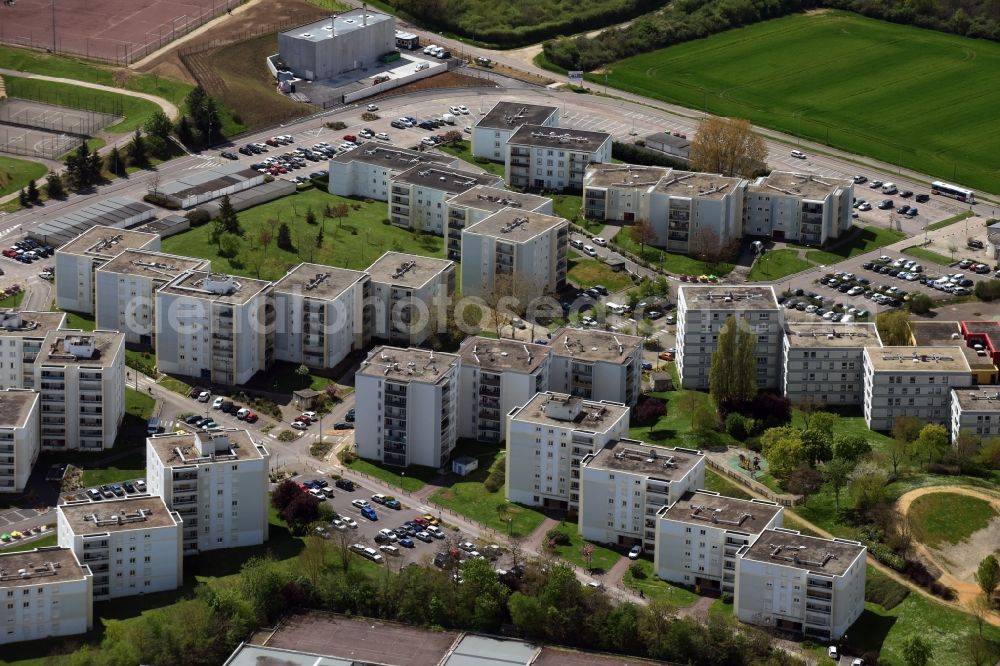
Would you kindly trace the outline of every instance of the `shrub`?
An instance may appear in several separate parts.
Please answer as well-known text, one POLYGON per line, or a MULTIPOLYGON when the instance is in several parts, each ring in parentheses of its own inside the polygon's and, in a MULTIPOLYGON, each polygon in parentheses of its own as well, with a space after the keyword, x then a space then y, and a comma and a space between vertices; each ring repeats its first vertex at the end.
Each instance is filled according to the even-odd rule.
POLYGON ((977 283, 974 292, 977 298, 983 301, 991 301, 1000 299, 1000 280, 989 280, 987 281, 982 281, 977 283))
POLYGON ((348 449, 343 449, 338 453, 338 457, 342 464, 349 465, 354 462, 359 458, 357 454, 353 451, 348 449))
POLYGON ((747 418, 736 412, 731 412, 726 417, 724 423, 725 432, 735 439, 741 441, 746 439, 749 433, 747 426, 747 418))
POLYGON ((161 194, 148 193, 142 199, 147 202, 169 210, 177 210, 181 207, 171 199, 161 194))
POLYGON ((672 157, 660 152, 634 144, 618 142, 612 142, 612 157, 626 163, 650 166, 659 166, 672 167, 680 169, 687 169, 689 165, 685 161, 672 157))
POLYGON ((909 589, 887 576, 881 575, 870 575, 866 578, 865 591, 865 600, 882 606, 886 610, 890 610, 899 604, 909 595, 909 589))
POLYGON ((327 128, 337 131, 347 129, 347 124, 341 121, 335 121, 326 123, 327 128))
POLYGON ((720 599, 724 604, 731 605, 734 601, 734 597, 732 593, 727 592, 723 592, 720 597, 720 599))
POLYGON ((287 442, 294 440, 296 436, 294 432, 290 430, 284 430, 278 434, 277 437, 278 441, 287 442))
POLYGON ((551 529, 546 533, 547 541, 551 547, 560 546, 565 546, 570 545, 571 541, 570 535, 563 531, 559 527, 551 529))
POLYGON ((634 562, 630 565, 629 570, 633 578, 638 579, 646 579, 646 573, 644 567, 638 562, 634 562))
POLYGON ((208 212, 202 209, 194 209, 185 214, 185 217, 192 228, 203 225, 209 222, 211 218, 208 212))
POLYGON ((491 493, 496 492, 505 486, 505 457, 500 455, 492 464, 489 470, 489 474, 484 482, 484 488, 491 493))

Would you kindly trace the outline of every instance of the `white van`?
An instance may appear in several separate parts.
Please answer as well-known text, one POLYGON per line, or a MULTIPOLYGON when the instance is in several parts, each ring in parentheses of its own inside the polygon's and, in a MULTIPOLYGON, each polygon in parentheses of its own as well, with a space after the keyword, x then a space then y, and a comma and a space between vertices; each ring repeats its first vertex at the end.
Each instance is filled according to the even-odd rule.
POLYGON ((626 308, 622 305, 611 302, 607 302, 606 305, 607 310, 617 315, 623 314, 626 308))
POLYGON ((898 191, 897 186, 893 183, 886 183, 882 185, 881 190, 883 194, 896 194, 898 191))

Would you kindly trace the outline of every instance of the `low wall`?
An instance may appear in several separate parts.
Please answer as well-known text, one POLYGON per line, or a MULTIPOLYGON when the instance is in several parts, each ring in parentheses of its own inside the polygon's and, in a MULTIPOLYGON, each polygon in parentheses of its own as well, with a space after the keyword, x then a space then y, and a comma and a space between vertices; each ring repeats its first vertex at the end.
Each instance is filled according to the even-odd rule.
POLYGON ((399 87, 408 83, 442 73, 446 70, 439 67, 431 66, 429 68, 396 78, 355 91, 344 94, 344 104, 349 103, 372 96, 399 87))
POLYGON ((745 475, 725 465, 721 464, 709 457, 706 457, 706 464, 715 471, 725 476, 729 479, 775 502, 784 506, 796 506, 803 503, 803 499, 801 495, 781 494, 776 493, 766 486, 749 478, 745 475))

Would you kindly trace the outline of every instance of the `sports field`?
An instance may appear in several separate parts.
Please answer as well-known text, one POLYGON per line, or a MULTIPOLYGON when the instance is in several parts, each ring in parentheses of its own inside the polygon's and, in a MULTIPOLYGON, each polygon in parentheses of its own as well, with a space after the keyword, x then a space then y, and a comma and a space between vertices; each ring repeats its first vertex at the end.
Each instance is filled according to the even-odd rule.
MULTIPOLYGON (((752 122, 917 170, 982 191, 1000 193, 1000 136, 996 123, 1000 94, 997 78, 1000 67, 1000 45, 866 18, 846 12, 824 11, 786 17, 630 58, 609 66, 609 84, 633 92, 717 114, 749 118, 752 122)), ((603 72, 590 76, 603 83, 603 72)))

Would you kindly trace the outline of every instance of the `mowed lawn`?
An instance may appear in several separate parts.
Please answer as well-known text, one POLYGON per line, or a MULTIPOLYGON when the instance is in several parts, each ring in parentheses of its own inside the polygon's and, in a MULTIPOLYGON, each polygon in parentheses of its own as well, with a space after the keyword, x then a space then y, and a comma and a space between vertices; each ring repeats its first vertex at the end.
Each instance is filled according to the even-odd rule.
POLYGON ((286 197, 242 211, 238 215, 244 234, 240 251, 235 259, 220 258, 217 245, 211 242, 212 222, 164 240, 161 249, 167 253, 212 259, 214 270, 263 279, 278 279, 286 273, 287 269, 304 261, 359 270, 366 268, 385 252, 394 251, 443 258, 443 238, 427 234, 417 234, 382 222, 387 219, 386 203, 375 201, 371 203, 334 196, 316 189, 309 189, 286 197), (273 242, 264 252, 259 243, 261 229, 270 228, 269 220, 277 220, 289 224, 295 251, 280 250, 273 242), (344 202, 351 208, 344 219, 323 218, 326 205, 333 207, 344 202), (310 207, 317 217, 318 224, 313 226, 306 223, 306 213, 310 207), (320 247, 316 247, 316 237, 322 227, 325 233, 320 247))
MULTIPOLYGON (((827 11, 783 17, 619 61, 607 67, 610 86, 726 116, 749 118, 752 122, 913 169, 976 188, 996 192, 998 180, 996 156, 1000 150, 1000 132, 996 132, 996 110, 1000 105, 1000 86, 990 85, 1000 68, 1000 44, 871 19, 840 11, 827 11)), ((590 76, 594 82, 604 82, 604 74, 590 76)))
POLYGON ((569 261, 569 269, 567 275, 569 281, 580 288, 587 288, 597 285, 605 286, 612 293, 632 287, 633 283, 627 272, 622 271, 616 272, 600 259, 586 259, 578 257, 569 261))
MULTIPOLYGON (((0 197, 27 187, 29 181, 41 179, 47 174, 48 170, 45 165, 35 162, 0 155, 0 197)), ((35 184, 41 187, 42 181, 35 184)))
POLYGON ((772 281, 779 280, 812 267, 810 262, 802 258, 800 250, 791 248, 768 251, 755 260, 748 277, 748 281, 772 281))
POLYGON ((910 506, 908 517, 912 528, 917 538, 929 545, 956 544, 968 538, 975 532, 985 528, 997 513, 988 502, 982 499, 952 493, 942 492, 929 494, 916 498, 910 506))

